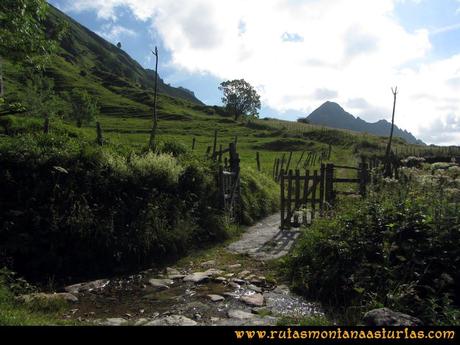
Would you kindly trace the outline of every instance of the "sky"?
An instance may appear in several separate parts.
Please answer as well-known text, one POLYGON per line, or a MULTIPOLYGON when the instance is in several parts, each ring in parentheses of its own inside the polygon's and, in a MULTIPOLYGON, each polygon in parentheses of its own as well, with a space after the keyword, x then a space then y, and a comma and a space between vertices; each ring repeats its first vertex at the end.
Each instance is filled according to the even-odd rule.
POLYGON ((393 100, 392 87, 398 86, 395 122, 399 127, 408 130, 428 144, 449 145, 460 145, 460 0, 197 0, 49 0, 49 2, 82 24, 114 44, 121 42, 123 49, 146 68, 154 68, 151 50, 158 45, 160 60, 158 71, 165 82, 190 89, 206 104, 221 104, 221 93, 217 88, 222 81, 243 78, 256 88, 262 100, 261 117, 274 117, 292 120, 306 116, 327 100, 337 102, 347 111, 367 121, 391 120, 393 100))

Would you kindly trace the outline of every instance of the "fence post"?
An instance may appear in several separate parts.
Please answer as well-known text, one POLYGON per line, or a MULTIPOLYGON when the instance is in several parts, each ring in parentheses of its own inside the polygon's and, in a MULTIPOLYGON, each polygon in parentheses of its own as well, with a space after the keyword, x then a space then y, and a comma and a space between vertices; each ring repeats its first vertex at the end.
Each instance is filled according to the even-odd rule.
POLYGON ((318 184, 318 171, 314 169, 313 174, 312 192, 311 195, 311 203, 312 209, 311 214, 311 218, 313 221, 315 217, 316 207, 316 191, 318 184))
POLYGON ((220 164, 219 168, 218 177, 219 198, 219 204, 221 208, 221 209, 225 209, 225 197, 224 178, 223 168, 220 164))
POLYGON ((99 121, 97 121, 96 124, 97 140, 97 144, 101 146, 103 145, 104 141, 102 131, 102 129, 99 121))
POLYGON ((285 227, 285 186, 284 175, 284 171, 285 170, 281 169, 280 173, 280 177, 281 197, 280 203, 281 213, 281 229, 284 229, 285 227))
POLYGON ((366 193, 366 188, 368 177, 367 179, 368 173, 367 164, 365 163, 360 163, 359 166, 359 192, 362 197, 365 197, 366 193))
POLYGON ((292 209, 292 180, 293 174, 292 170, 289 170, 288 175, 288 181, 287 200, 287 225, 289 229, 291 227, 292 209))
POLYGON ((260 173, 261 170, 260 165, 260 159, 259 152, 256 152, 256 159, 257 165, 257 169, 260 173))
POLYGON ((325 165, 323 164, 321 164, 320 171, 320 197, 319 195, 320 201, 320 216, 323 216, 324 206, 324 199, 325 181, 325 165))
POLYGON ((299 222, 298 212, 300 208, 300 172, 297 168, 295 171, 295 209, 294 222, 294 226, 298 227, 300 225, 299 222))
POLYGON ((293 152, 291 151, 289 155, 288 161, 286 166, 286 170, 288 171, 290 166, 291 161, 293 152))
POLYGON ((325 187, 325 196, 326 202, 332 205, 334 197, 333 194, 333 179, 334 165, 332 164, 327 164, 326 167, 325 180, 326 178, 325 187))
POLYGON ((195 136, 192 140, 192 152, 195 148, 196 140, 195 136))
POLYGON ((215 130, 214 133, 214 138, 213 145, 212 156, 214 160, 215 158, 216 151, 217 145, 217 130, 215 130))

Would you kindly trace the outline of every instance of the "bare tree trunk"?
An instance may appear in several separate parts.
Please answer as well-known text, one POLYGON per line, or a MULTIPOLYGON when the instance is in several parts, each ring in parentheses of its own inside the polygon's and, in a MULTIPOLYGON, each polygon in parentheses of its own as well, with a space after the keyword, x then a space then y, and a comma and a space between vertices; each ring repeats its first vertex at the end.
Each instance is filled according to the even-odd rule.
POLYGON ((155 70, 155 83, 154 92, 153 113, 153 122, 152 129, 150 134, 149 147, 150 151, 155 149, 155 145, 156 133, 158 121, 157 117, 156 104, 157 95, 158 73, 158 50, 156 46, 155 45, 155 50, 156 51, 152 52, 155 56, 156 57, 155 70))
POLYGON ((393 90, 393 88, 391 89, 394 97, 393 109, 392 114, 392 118, 390 135, 386 150, 386 155, 385 153, 386 162, 385 173, 388 177, 391 173, 390 157, 391 151, 391 147, 393 135, 394 127, 394 120, 395 112, 396 98, 398 91, 396 86, 393 90))

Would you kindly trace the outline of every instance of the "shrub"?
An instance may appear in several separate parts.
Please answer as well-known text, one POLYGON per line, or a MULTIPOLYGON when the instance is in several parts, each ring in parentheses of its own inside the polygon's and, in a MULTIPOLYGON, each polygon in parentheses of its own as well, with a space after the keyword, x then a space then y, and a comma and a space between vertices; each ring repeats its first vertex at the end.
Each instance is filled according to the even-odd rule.
MULTIPOLYGON (((419 317, 427 323, 445 324, 458 323, 460 253, 458 246, 460 238, 460 224, 458 214, 452 213, 455 206, 443 200, 444 190, 435 188, 426 189, 415 181, 382 181, 379 193, 371 196, 366 201, 348 200, 340 206, 334 217, 317 220, 301 237, 293 255, 287 263, 289 277, 297 290, 334 308, 354 309, 363 312, 375 305, 383 305, 419 317)), ((362 314, 358 314, 354 322, 358 321, 362 314)))
POLYGON ((265 174, 258 172, 250 168, 243 168, 241 171, 241 186, 242 208, 242 223, 248 225, 252 224, 255 221, 271 214, 279 208, 279 186, 265 174))

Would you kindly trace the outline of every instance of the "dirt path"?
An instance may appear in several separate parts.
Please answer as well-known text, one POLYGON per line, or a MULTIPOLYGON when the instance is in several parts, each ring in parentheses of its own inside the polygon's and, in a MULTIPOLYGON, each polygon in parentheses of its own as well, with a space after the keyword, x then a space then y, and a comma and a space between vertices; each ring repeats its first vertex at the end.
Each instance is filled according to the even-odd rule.
POLYGON ((182 259, 173 267, 169 267, 164 270, 147 270, 131 276, 108 279, 66 287, 65 291, 79 299, 62 317, 89 323, 108 325, 273 325, 322 314, 318 305, 292 293, 277 277, 270 260, 286 254, 298 235, 299 231, 279 231, 279 213, 264 219, 257 224, 247 229, 240 239, 226 246, 219 246, 182 259))

